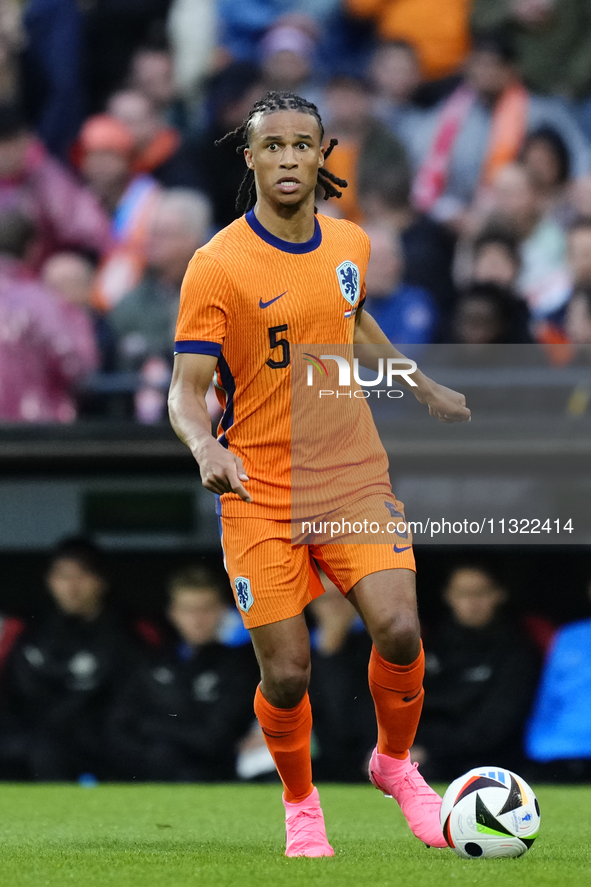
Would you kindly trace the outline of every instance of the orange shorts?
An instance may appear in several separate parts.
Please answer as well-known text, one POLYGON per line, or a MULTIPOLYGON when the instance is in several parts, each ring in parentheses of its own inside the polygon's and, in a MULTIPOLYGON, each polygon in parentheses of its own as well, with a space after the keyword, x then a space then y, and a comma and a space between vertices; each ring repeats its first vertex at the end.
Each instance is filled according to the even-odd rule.
MULTIPOLYGON (((376 518, 379 506, 384 535, 388 526, 388 543, 340 541, 347 536, 337 534, 333 523, 332 532, 339 541, 315 541, 313 536, 294 545, 291 521, 282 521, 253 517, 220 517, 220 532, 225 564, 237 605, 247 629, 275 622, 298 615, 309 602, 324 592, 317 567, 321 568, 344 595, 361 579, 375 572, 400 568, 416 570, 410 532, 405 532, 400 522, 405 520, 403 505, 392 496, 388 504, 379 496, 379 501, 365 500, 367 508, 364 512, 376 518)), ((355 539, 364 537, 358 533, 355 539)), ((358 506, 357 516, 362 512, 358 506)))

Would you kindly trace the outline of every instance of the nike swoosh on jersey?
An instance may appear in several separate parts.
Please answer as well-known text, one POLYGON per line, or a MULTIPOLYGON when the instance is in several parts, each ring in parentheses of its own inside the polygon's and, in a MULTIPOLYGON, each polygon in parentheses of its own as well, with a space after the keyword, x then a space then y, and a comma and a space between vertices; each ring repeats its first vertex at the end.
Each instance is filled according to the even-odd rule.
POLYGON ((413 546, 399 547, 396 543, 393 547, 394 552, 399 553, 401 553, 409 549, 413 546))
POLYGON ((277 296, 266 302, 264 302, 261 298, 259 301, 259 307, 262 309, 266 308, 272 304, 279 299, 289 291, 284 291, 284 292, 277 296))

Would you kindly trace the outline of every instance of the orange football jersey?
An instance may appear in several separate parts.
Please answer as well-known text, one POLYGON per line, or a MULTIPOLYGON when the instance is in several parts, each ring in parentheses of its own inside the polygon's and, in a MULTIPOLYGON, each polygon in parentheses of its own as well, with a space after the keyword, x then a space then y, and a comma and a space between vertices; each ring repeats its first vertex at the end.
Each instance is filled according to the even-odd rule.
MULTIPOLYGON (((195 253, 184 278, 176 336, 176 353, 202 353, 218 357, 214 381, 224 410, 218 429, 218 440, 241 458, 250 481, 245 484, 253 502, 246 504, 235 493, 221 496, 221 514, 228 516, 259 516, 282 520, 291 519, 291 453, 292 431, 291 394, 291 354, 293 345, 353 345, 355 312, 364 300, 364 279, 370 252, 369 237, 353 223, 320 215, 315 216, 315 234, 305 243, 283 241, 265 230, 251 209, 195 253)), ((357 405, 355 428, 351 429, 346 456, 339 463, 339 447, 321 457, 311 476, 311 485, 331 483, 330 469, 334 467, 339 490, 338 502, 356 499, 378 492, 392 492, 387 474, 388 462, 366 402, 357 405), (322 466, 329 473, 317 474, 322 466)))

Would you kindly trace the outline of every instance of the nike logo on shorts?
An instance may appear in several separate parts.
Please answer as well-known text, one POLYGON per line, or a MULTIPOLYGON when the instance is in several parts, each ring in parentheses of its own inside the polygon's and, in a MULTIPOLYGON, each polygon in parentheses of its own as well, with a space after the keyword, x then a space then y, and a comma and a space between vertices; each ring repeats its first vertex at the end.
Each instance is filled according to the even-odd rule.
POLYGON ((259 301, 259 307, 262 309, 266 308, 272 304, 279 299, 289 291, 284 291, 284 292, 277 296, 266 302, 264 302, 261 298, 259 301))
POLYGON ((393 549, 395 553, 401 553, 405 551, 410 549, 412 546, 400 547, 396 544, 394 544, 393 549))

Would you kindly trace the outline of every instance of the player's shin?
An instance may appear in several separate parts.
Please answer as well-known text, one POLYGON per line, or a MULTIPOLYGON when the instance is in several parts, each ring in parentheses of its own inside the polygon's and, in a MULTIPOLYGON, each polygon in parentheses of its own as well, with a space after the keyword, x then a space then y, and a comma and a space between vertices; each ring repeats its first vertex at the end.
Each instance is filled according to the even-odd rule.
POLYGON ((378 727, 378 752, 399 759, 405 759, 414 741, 421 713, 424 695, 423 682, 425 667, 424 651, 421 644, 421 651, 416 660, 408 665, 397 665, 387 662, 373 646, 369 664, 369 684, 375 707, 378 727))
POLYGON ((282 709, 272 706, 264 697, 259 686, 256 692, 254 706, 255 713, 261 727, 265 740, 284 786, 285 801, 293 804, 301 802, 310 795, 313 789, 310 748, 312 717, 309 697, 307 693, 296 707, 289 709, 282 709))

